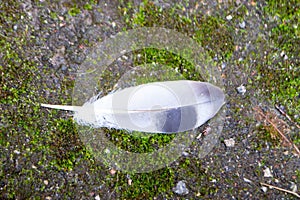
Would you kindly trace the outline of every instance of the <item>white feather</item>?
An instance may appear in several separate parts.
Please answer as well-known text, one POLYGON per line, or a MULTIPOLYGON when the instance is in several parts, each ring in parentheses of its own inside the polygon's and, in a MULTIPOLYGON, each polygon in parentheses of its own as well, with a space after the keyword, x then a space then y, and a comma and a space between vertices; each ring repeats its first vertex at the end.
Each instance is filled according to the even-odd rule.
POLYGON ((217 113, 224 103, 225 96, 221 89, 208 83, 193 81, 181 80, 177 81, 155 82, 127 88, 108 95, 96 100, 86 102, 83 106, 68 106, 58 105, 40 104, 44 107, 74 111, 74 118, 76 122, 82 125, 88 125, 97 128, 104 127, 156 133, 166 133, 181 132, 197 128, 213 117, 217 113))

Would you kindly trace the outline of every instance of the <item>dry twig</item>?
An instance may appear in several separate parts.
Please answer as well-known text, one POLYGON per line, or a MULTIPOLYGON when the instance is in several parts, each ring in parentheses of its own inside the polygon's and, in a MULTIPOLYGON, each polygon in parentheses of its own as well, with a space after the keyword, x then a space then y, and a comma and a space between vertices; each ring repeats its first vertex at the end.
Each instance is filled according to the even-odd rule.
POLYGON ((285 112, 277 105, 275 105, 275 108, 283 115, 290 121, 298 128, 300 129, 300 127, 296 122, 292 120, 290 116, 285 112))
POLYGON ((256 112, 268 122, 280 135, 285 142, 290 146, 292 146, 295 150, 298 156, 300 156, 300 152, 297 146, 286 137, 283 133, 278 127, 279 126, 276 126, 272 120, 264 113, 263 112, 259 107, 254 107, 256 108, 253 108, 256 112))
POLYGON ((300 195, 298 193, 288 190, 278 187, 264 183, 260 182, 261 185, 269 187, 271 190, 273 188, 278 190, 281 191, 289 193, 296 196, 296 197, 300 198, 300 195))

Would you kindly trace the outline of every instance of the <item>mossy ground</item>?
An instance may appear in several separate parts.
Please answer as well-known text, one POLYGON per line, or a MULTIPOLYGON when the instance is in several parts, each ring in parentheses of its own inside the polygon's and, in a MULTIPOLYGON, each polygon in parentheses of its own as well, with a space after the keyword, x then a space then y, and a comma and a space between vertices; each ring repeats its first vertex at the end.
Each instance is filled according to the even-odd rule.
MULTIPOLYGON (((290 138, 296 145, 300 144, 299 130, 293 126, 300 121, 299 113, 300 109, 299 30, 299 10, 297 1, 278 1, 270 0, 264 3, 252 1, 244 4, 227 3, 216 5, 184 2, 180 3, 170 2, 164 6, 150 1, 145 1, 138 5, 133 1, 116 1, 112 7, 107 6, 108 2, 66 3, 62 5, 48 2, 33 2, 29 5, 16 1, 12 3, 0 2, 0 60, 1 86, 0 143, 1 147, 0 162, 0 197, 4 199, 45 199, 90 198, 98 195, 104 199, 170 199, 183 198, 171 191, 178 181, 185 180, 190 191, 184 198, 192 199, 199 198, 264 198, 268 199, 293 198, 293 196, 273 190, 263 193, 258 182, 269 181, 280 186, 288 189, 291 181, 300 185, 299 160, 290 152, 282 153, 290 149, 281 145, 280 139, 274 139, 268 128, 262 123, 256 126, 257 121, 253 117, 253 107, 262 104, 271 109, 277 104, 284 106, 286 112, 291 116, 293 123, 281 116, 291 127, 290 138), (81 62, 85 49, 106 37, 120 31, 138 27, 153 27, 153 26, 173 29, 186 34, 197 42, 207 51, 219 68, 223 68, 224 85, 228 94, 227 117, 221 141, 228 138, 235 138, 237 145, 233 148, 225 148, 222 142, 204 159, 199 160, 191 155, 179 159, 170 166, 150 173, 132 174, 119 171, 113 173, 108 167, 98 163, 94 156, 82 143, 69 113, 41 108, 39 103, 71 104, 72 90, 76 69, 81 62), (88 14, 104 12, 103 6, 113 10, 110 17, 100 16, 99 20, 93 19, 89 22, 88 14), (269 179, 263 177, 263 168, 272 167, 274 177, 269 179), (236 87, 242 84, 246 85, 247 91, 245 95, 237 94, 236 87), (242 21, 246 21, 246 28, 240 28, 242 21), (39 11, 37 17, 31 8, 35 8, 39 11), (63 35, 56 35, 67 26, 63 35), (118 31, 116 30, 112 18, 117 22, 118 31), (251 184, 245 182, 243 178, 252 180, 251 184), (232 20, 226 19, 229 15, 233 16, 232 20), (92 25, 99 27, 94 29, 92 25)), ((177 69, 186 79, 199 80, 206 79, 196 74, 192 65, 182 58, 164 51, 153 49, 145 49, 132 55, 135 65, 155 62, 168 65, 177 69), (138 59, 137 54, 143 55, 138 59)), ((137 152, 147 152, 171 142, 173 135, 159 135, 143 138, 122 132, 109 131, 109 138, 122 148, 137 152)), ((116 76, 113 72, 107 72, 106 77, 116 76)), ((148 82, 153 80, 149 77, 142 80, 148 82)), ((109 84, 105 90, 112 89, 109 84)))

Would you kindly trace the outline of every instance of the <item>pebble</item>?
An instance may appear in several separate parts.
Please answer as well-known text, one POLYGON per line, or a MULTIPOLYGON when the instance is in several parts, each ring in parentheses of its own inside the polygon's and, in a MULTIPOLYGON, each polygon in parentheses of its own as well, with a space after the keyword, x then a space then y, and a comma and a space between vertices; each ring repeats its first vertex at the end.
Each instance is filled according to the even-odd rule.
POLYGON ((229 21, 233 18, 232 15, 228 15, 227 17, 226 15, 226 19, 229 21))
POLYGON ((17 23, 16 25, 13 26, 14 31, 17 31, 18 27, 17 23))
POLYGON ((100 196, 98 194, 96 197, 95 195, 95 200, 100 200, 100 196))
POLYGON ((268 188, 264 186, 262 186, 261 189, 263 192, 267 192, 268 188))
POLYGON ((62 65, 61 70, 64 71, 68 68, 67 67, 66 65, 62 65))
POLYGON ((243 178, 245 182, 250 183, 252 183, 252 181, 246 178, 243 178))
POLYGON ((297 191, 297 185, 293 182, 291 182, 291 184, 290 189, 294 192, 296 193, 297 191))
POLYGON ((244 85, 240 85, 240 86, 236 88, 238 93, 242 94, 243 96, 246 92, 246 87, 244 85))
POLYGON ((128 185, 132 185, 132 179, 128 179, 128 185))
POLYGON ((280 54, 281 58, 282 56, 285 61, 286 59, 287 61, 288 57, 283 50, 280 54))
POLYGON ((110 171, 110 174, 113 175, 116 173, 116 170, 112 168, 110 171))
POLYGON ((244 29, 246 26, 246 25, 245 21, 241 21, 243 22, 239 23, 240 28, 244 29))
POLYGON ((223 68, 221 69, 225 69, 227 64, 224 62, 223 62, 221 66, 223 68))
POLYGON ((179 181, 176 186, 177 187, 173 188, 173 191, 176 193, 180 195, 184 195, 189 193, 189 191, 186 187, 186 186, 185 182, 181 181, 179 181))
POLYGON ((244 20, 243 22, 239 23, 239 27, 243 29, 246 27, 246 24, 244 20))
POLYGON ((264 175, 264 177, 273 177, 273 176, 269 168, 267 167, 264 171, 263 169, 264 175))
POLYGON ((16 150, 14 150, 14 153, 18 155, 20 154, 20 151, 16 150))
POLYGON ((234 147, 235 143, 235 140, 233 138, 229 138, 231 139, 224 140, 225 146, 228 147, 234 147))
POLYGON ((183 153, 182 151, 182 155, 187 157, 188 155, 189 157, 189 153, 184 151, 183 153))

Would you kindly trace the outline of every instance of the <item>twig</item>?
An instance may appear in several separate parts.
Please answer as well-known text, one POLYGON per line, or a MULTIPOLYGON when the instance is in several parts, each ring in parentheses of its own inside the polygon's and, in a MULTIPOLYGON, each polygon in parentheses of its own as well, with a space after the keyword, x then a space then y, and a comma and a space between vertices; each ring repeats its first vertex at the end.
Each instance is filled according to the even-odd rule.
POLYGON ((252 108, 256 111, 266 119, 274 128, 281 136, 289 145, 293 147, 298 155, 299 156, 300 156, 300 152, 297 146, 293 143, 287 138, 286 137, 277 127, 273 122, 269 119, 268 118, 262 111, 256 108, 252 108))
POLYGON ((296 127, 300 129, 300 127, 297 123, 293 121, 289 115, 285 112, 277 105, 275 105, 275 108, 283 115, 290 121, 294 124, 296 125, 296 127))
POLYGON ((266 186, 268 186, 271 190, 273 188, 278 190, 281 191, 289 193, 296 196, 296 197, 300 198, 300 195, 298 193, 291 191, 278 187, 264 183, 260 182, 261 185, 266 186))

